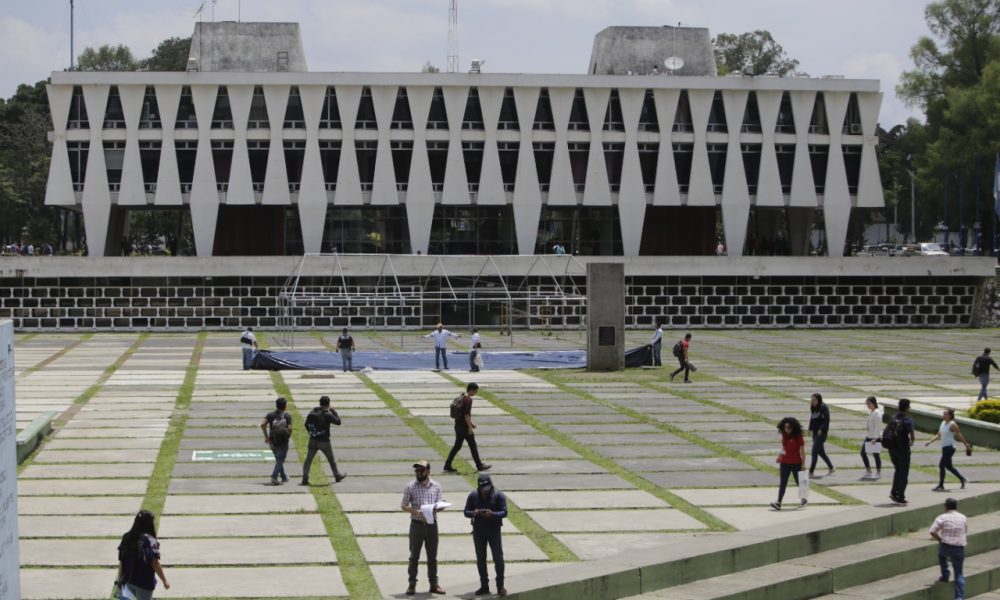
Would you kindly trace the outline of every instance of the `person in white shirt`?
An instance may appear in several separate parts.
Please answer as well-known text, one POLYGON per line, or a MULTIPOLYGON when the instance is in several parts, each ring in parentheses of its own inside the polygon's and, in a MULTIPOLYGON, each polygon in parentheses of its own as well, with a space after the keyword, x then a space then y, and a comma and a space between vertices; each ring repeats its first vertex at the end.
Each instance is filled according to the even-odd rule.
POLYGON ((246 331, 241 336, 241 342, 243 357, 243 369, 247 370, 251 369, 255 353, 259 351, 259 345, 252 331, 252 327, 247 327, 246 331))
POLYGON ((661 359, 662 337, 663 333, 662 328, 662 323, 657 323, 657 327, 655 331, 651 342, 653 358, 653 366, 658 367, 662 366, 661 359))
POLYGON ((438 323, 436 329, 423 337, 426 338, 433 338, 435 345, 435 369, 440 370, 440 362, 443 361, 444 365, 444 369, 448 370, 447 353, 447 341, 448 337, 460 338, 460 336, 444 328, 443 323, 438 323))
POLYGON ((963 600, 965 591, 965 581, 963 573, 964 554, 967 543, 967 517, 957 511, 958 503, 955 498, 948 498, 945 502, 946 512, 938 516, 933 523, 929 532, 932 537, 940 543, 938 552, 941 575, 937 582, 945 583, 949 581, 948 561, 951 561, 954 572, 954 599, 963 600))
POLYGON ((481 350, 481 337, 477 328, 473 328, 471 336, 469 354, 469 362, 470 372, 475 372, 479 371, 479 366, 477 363, 477 358, 481 350))
POLYGON ((877 400, 873 395, 866 399, 866 404, 869 411, 866 428, 866 433, 861 448, 861 456, 866 472, 862 479, 869 480, 876 480, 880 478, 881 474, 881 467, 880 444, 877 443, 881 437, 883 417, 883 411, 878 405, 877 400), (877 450, 871 453, 874 458, 876 470, 873 475, 867 454, 869 449, 877 450), (875 443, 874 449, 869 447, 875 443))

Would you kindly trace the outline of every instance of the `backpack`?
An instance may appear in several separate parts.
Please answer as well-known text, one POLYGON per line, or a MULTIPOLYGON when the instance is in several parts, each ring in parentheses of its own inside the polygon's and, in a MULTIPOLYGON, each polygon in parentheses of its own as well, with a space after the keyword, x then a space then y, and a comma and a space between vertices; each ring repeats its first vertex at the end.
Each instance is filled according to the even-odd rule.
POLYGON ((973 376, 978 377, 981 372, 981 368, 978 356, 973 363, 971 372, 973 376))
POLYGON ((311 438, 320 438, 325 437, 327 433, 322 412, 313 410, 309 413, 305 421, 305 427, 308 433, 311 438))
POLYGON ((457 420, 462 419, 464 414, 463 407, 464 409, 464 401, 465 395, 462 394, 453 399, 450 405, 450 415, 452 419, 457 420))
POLYGON ((683 341, 678 341, 673 347, 672 353, 674 357, 681 358, 683 355, 683 341))
POLYGON ((904 429, 902 419, 895 417, 889 421, 882 434, 881 441, 882 446, 887 449, 899 449, 905 447, 908 443, 907 435, 904 429))
POLYGON ((286 413, 282 413, 274 418, 270 425, 270 440, 273 445, 278 446, 284 446, 288 444, 290 437, 290 431, 287 420, 285 419, 286 413))

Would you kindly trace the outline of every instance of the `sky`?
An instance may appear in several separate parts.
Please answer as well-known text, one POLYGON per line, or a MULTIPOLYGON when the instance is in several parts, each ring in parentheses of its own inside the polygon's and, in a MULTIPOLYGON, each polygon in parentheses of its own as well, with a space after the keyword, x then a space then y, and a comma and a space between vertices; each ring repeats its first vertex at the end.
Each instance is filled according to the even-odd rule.
MULTIPOLYGON (((464 70, 473 58, 485 60, 484 71, 528 73, 586 73, 594 35, 608 25, 676 25, 707 27, 712 35, 767 29, 799 65, 799 69, 813 76, 831 75, 880 80, 884 97, 879 122, 886 128, 922 114, 896 98, 895 89, 900 73, 913 67, 908 52, 920 37, 928 34, 924 16, 925 0, 459 0, 459 60, 464 70)), ((446 64, 448 33, 448 0, 214 0, 205 0, 203 20, 227 20, 300 22, 308 61, 310 71, 418 71, 426 60, 442 69, 446 64)), ((0 0, 0 97, 10 97, 20 83, 33 83, 69 66, 70 53, 70 0, 0 0)), ((160 41, 172 36, 190 36, 201 0, 75 0, 75 48, 77 56, 85 47, 124 43, 139 57, 147 56, 160 41)))

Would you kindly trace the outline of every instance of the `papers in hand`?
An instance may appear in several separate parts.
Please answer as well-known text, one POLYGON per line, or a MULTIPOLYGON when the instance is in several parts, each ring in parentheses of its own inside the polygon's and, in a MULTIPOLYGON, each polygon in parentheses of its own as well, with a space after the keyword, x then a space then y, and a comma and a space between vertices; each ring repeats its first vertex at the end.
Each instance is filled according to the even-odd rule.
POLYGON ((435 524, 435 510, 441 510, 453 506, 450 502, 439 501, 432 504, 425 504, 420 506, 420 510, 427 524, 435 524))

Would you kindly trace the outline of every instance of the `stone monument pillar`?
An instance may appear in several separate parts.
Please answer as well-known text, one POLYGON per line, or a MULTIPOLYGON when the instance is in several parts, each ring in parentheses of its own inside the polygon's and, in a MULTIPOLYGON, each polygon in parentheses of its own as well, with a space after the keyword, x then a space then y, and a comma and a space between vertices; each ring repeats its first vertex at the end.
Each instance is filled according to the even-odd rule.
POLYGON ((14 334, 12 320, 0 321, 0 600, 12 600, 20 598, 19 575, 19 548, 16 481, 17 477, 17 456, 15 398, 14 334))
POLYGON ((624 263, 587 263, 587 297, 588 301, 587 324, 588 333, 587 342, 587 370, 594 371, 622 370, 624 366, 625 281, 624 274, 624 263))

